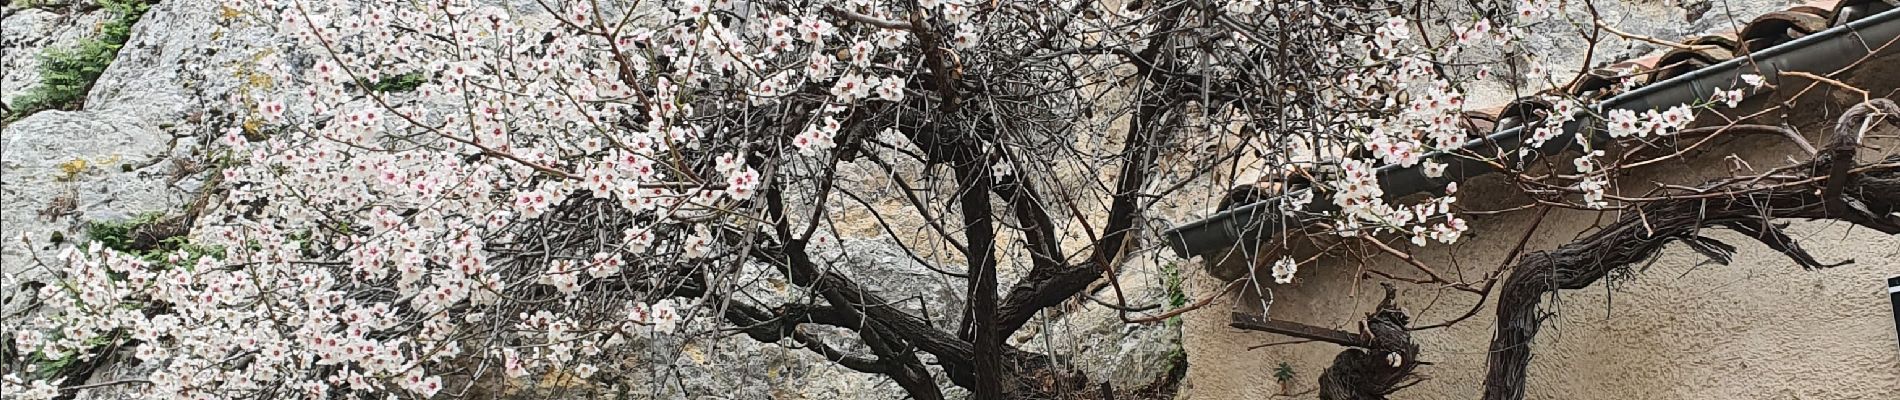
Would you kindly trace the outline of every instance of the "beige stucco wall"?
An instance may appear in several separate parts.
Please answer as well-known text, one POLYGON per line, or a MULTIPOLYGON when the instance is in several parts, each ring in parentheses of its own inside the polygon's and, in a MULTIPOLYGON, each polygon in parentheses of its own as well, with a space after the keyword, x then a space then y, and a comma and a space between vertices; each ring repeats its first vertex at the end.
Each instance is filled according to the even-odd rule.
MULTIPOLYGON (((1709 235, 1740 247, 1733 265, 1699 265, 1704 257, 1673 244, 1651 268, 1631 279, 1565 293, 1545 307, 1557 313, 1536 340, 1528 398, 1542 399, 1900 399, 1900 351, 1883 278, 1900 274, 1900 238, 1837 222, 1791 221, 1790 233, 1824 262, 1854 259, 1854 265, 1806 272, 1784 257, 1732 231, 1716 230, 1709 235)), ((1341 349, 1331 344, 1308 343, 1247 350, 1250 346, 1290 340, 1283 336, 1229 328, 1228 303, 1186 316, 1184 345, 1191 363, 1180 399, 1264 399, 1280 392, 1272 372, 1282 361, 1295 368, 1294 398, 1312 398, 1317 375, 1341 349)), ((1377 302, 1377 280, 1354 279, 1360 267, 1403 273, 1410 268, 1385 257, 1362 264, 1337 258, 1302 268, 1299 283, 1272 286, 1277 298, 1272 317, 1347 329, 1377 302)), ((1494 327, 1494 309, 1488 304, 1476 316, 1450 328, 1416 332, 1424 361, 1435 363, 1419 370, 1429 380, 1393 395, 1400 399, 1471 399, 1481 394, 1486 350, 1494 327)), ((1806 158, 1785 140, 1756 136, 1723 141, 1718 150, 1689 161, 1653 167, 1621 180, 1624 193, 1641 193, 1652 187, 1640 182, 1696 183, 1725 173, 1733 153, 1760 170, 1786 164, 1788 157, 1806 158)), ((1460 270, 1472 277, 1497 267, 1515 242, 1532 227, 1530 213, 1472 218, 1472 234, 1456 245, 1421 249, 1420 259, 1445 271, 1460 270)), ((1465 313, 1477 299, 1466 293, 1401 284, 1403 304, 1414 314, 1415 325, 1435 324, 1465 313)), ((1595 224, 1615 220, 1615 214, 1556 210, 1530 238, 1527 250, 1551 249, 1569 241, 1595 224)), ((1788 122, 1818 141, 1825 127, 1849 102, 1846 96, 1816 91, 1788 122)), ((1466 183, 1460 205, 1474 209, 1499 209, 1521 201, 1513 189, 1493 178, 1466 183)), ((1851 82, 1879 94, 1892 92, 1900 79, 1900 57, 1889 57, 1861 70, 1851 82)), ((1220 284, 1202 274, 1190 283, 1195 294, 1209 293, 1220 284)), ((1889 136, 1871 140, 1889 154, 1900 149, 1900 139, 1889 136)))

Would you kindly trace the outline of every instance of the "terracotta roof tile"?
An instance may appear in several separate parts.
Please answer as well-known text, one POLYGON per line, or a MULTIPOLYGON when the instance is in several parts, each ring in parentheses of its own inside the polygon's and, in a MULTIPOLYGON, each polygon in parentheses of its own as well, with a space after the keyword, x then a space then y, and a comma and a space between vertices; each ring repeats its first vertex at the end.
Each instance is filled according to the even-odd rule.
POLYGON ((1900 0, 1845 0, 1838 3, 1830 20, 1830 26, 1838 25, 1858 19, 1900 6, 1900 0))
MULTIPOLYGON (((1624 79, 1632 79, 1631 89, 1676 77, 1741 56, 1878 13, 1900 7, 1900 0, 1818 0, 1759 15, 1738 31, 1730 31, 1698 36, 1682 42, 1688 48, 1669 48, 1641 57, 1613 63, 1594 69, 1559 89, 1545 92, 1560 92, 1585 99, 1600 99, 1615 95, 1624 79)), ((1525 125, 1524 116, 1533 121, 1545 117, 1552 106, 1532 95, 1500 107, 1495 106, 1476 113, 1467 113, 1467 121, 1483 114, 1482 122, 1489 122, 1494 132, 1525 125)), ((1466 123, 1468 129, 1479 129, 1485 124, 1466 123)))
POLYGON ((1738 34, 1732 31, 1713 34, 1703 35, 1685 43, 1692 46, 1707 45, 1711 45, 1721 47, 1737 53, 1741 48, 1741 42, 1738 34))
POLYGON ((1699 69, 1710 66, 1735 57, 1733 50, 1718 47, 1704 47, 1706 48, 1672 50, 1661 57, 1659 63, 1661 67, 1657 71, 1651 78, 1654 82, 1665 80, 1699 69))
POLYGON ((1741 35, 1745 49, 1750 52, 1757 51, 1826 29, 1829 25, 1828 16, 1791 9, 1782 11, 1771 12, 1758 17, 1741 30, 1741 35))

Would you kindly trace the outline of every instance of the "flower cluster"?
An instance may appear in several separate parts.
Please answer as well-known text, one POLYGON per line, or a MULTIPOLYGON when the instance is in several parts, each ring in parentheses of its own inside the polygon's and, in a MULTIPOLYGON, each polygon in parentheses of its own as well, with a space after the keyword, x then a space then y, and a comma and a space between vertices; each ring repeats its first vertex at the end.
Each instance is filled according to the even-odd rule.
MULTIPOLYGON (((1377 27, 1371 55, 1385 65, 1344 75, 1345 92, 1366 103, 1381 104, 1388 113, 1375 116, 1360 115, 1343 119, 1347 126, 1364 127, 1362 145, 1370 159, 1345 158, 1338 161, 1341 172, 1327 183, 1333 191, 1333 204, 1341 208, 1334 228, 1342 236, 1355 236, 1394 233, 1412 236, 1415 244, 1424 245, 1427 238, 1443 243, 1454 243, 1466 228, 1464 221, 1452 213, 1451 206, 1457 199, 1452 195, 1410 205, 1395 205, 1387 202, 1376 169, 1380 163, 1408 167, 1419 166, 1431 177, 1442 176, 1448 166, 1444 161, 1426 158, 1430 153, 1463 145, 1469 134, 1463 120, 1465 97, 1453 84, 1432 72, 1429 50, 1412 47, 1411 23, 1400 17, 1391 17, 1377 27), (1378 85, 1395 85, 1399 93, 1384 91, 1378 85)), ((1492 28, 1490 21, 1481 19, 1459 33, 1460 41, 1466 43, 1504 38, 1502 31, 1492 28)))
POLYGON ((1635 111, 1627 109, 1617 109, 1609 111, 1607 115, 1607 134, 1614 138, 1633 137, 1664 136, 1685 128, 1694 120, 1693 110, 1687 105, 1678 105, 1661 112, 1651 109, 1640 114, 1635 111))
MULTIPOLYGON (((277 31, 284 40, 250 59, 273 85, 232 100, 252 111, 247 123, 219 135, 222 191, 189 239, 222 252, 150 258, 96 246, 69 250, 50 266, 73 276, 68 283, 39 290, 49 314, 8 332, 24 353, 79 356, 121 330, 141 342, 135 351, 140 361, 165 365, 141 391, 160 398, 233 397, 260 393, 316 398, 342 391, 407 393, 424 398, 468 388, 441 374, 492 360, 514 378, 557 368, 586 376, 608 366, 587 359, 626 359, 635 339, 694 331, 698 305, 639 290, 708 262, 730 262, 727 223, 759 219, 757 201, 783 156, 826 156, 860 106, 911 100, 916 40, 909 31, 856 23, 837 10, 880 20, 905 20, 911 2, 855 1, 832 4, 690 0, 628 3, 569 0, 517 5, 459 0, 416 2, 316 2, 292 0, 230 0, 224 6, 235 22, 277 31), (786 107, 780 116, 798 129, 752 128, 719 118, 768 108, 786 107), (528 227, 568 227, 582 224, 601 240, 541 247, 552 237, 577 237, 578 230, 525 232, 528 227), (413 89, 387 90, 369 84, 394 77, 419 77, 413 89), (607 294, 625 301, 578 301, 607 294)), ((938 0, 918 3, 944 23, 956 48, 974 47, 985 34, 973 0, 938 0)), ((8 376, 6 392, 44 398, 53 383, 8 376)))
MULTIPOLYGON (((1407 205, 1388 204, 1377 169, 1384 165, 1419 168, 1425 176, 1442 179, 1457 157, 1485 157, 1468 153, 1449 154, 1477 135, 1465 121, 1465 85, 1446 60, 1484 59, 1483 55, 1466 54, 1467 49, 1491 47, 1522 48, 1530 28, 1568 11, 1561 1, 1520 0, 1515 3, 1516 19, 1477 18, 1464 22, 1411 20, 1414 15, 1382 16, 1380 20, 1363 22, 1370 40, 1359 46, 1325 47, 1316 62, 1339 73, 1335 89, 1309 95, 1319 107, 1299 106, 1272 110, 1275 124, 1330 112, 1339 114, 1315 121, 1329 128, 1316 133, 1294 131, 1286 133, 1296 138, 1334 134, 1350 138, 1346 145, 1365 150, 1355 157, 1342 154, 1295 155, 1280 162, 1291 164, 1304 159, 1338 164, 1340 173, 1327 176, 1323 183, 1339 210, 1330 222, 1341 236, 1406 235, 1414 245, 1456 242, 1468 228, 1451 207, 1457 200, 1452 194, 1407 205), (1429 33, 1415 31, 1419 26, 1449 22, 1450 40, 1418 40, 1429 33), (1366 108, 1377 110, 1369 113, 1339 112, 1366 108)), ((1548 95, 1540 100, 1551 108, 1533 112, 1539 120, 1524 127, 1525 145, 1518 149, 1520 158, 1534 151, 1557 150, 1555 140, 1580 119, 1602 123, 1604 135, 1613 139, 1643 139, 1671 135, 1692 125, 1698 108, 1737 107, 1745 95, 1740 89, 1716 93, 1705 103, 1685 104, 1653 110, 1611 110, 1598 114, 1592 100, 1548 95)), ((1610 183, 1600 159, 1602 143, 1591 143, 1590 134, 1572 136, 1584 148, 1582 156, 1574 160, 1580 174, 1563 183, 1582 194, 1584 206, 1606 208, 1610 183)), ((1260 20, 1296 23, 1273 19, 1279 10, 1258 2, 1229 2, 1226 9, 1239 14, 1257 13, 1260 20)), ((1527 77, 1537 81, 1550 77, 1542 65, 1532 60, 1527 77)), ((1276 280, 1290 279, 1293 268, 1275 264, 1276 280)), ((1490 76, 1489 67, 1471 69, 1480 80, 1490 76)), ((1620 89, 1628 89, 1639 81, 1625 78, 1620 89)), ((1756 85, 1760 78, 1744 76, 1744 80, 1756 85)))

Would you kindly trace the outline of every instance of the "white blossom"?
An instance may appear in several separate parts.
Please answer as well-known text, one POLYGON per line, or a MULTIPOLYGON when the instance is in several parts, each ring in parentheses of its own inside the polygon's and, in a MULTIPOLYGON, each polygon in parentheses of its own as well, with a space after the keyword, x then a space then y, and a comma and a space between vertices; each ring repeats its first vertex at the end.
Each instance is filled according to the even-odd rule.
POLYGON ((1298 265, 1290 258, 1284 257, 1274 263, 1272 270, 1272 275, 1276 283, 1284 284, 1292 282, 1294 275, 1298 269, 1298 265))

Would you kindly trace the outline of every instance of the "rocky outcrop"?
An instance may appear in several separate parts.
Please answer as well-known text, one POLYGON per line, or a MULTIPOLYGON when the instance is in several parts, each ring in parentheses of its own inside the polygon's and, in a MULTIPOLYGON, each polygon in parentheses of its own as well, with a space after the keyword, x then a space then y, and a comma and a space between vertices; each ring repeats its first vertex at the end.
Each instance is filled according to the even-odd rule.
MULTIPOLYGON (((192 166, 173 161, 187 159, 190 149, 176 145, 178 139, 165 129, 142 122, 137 114, 96 111, 43 111, 7 125, 0 134, 0 208, 0 234, 7 238, 0 246, 0 315, 9 315, 0 327, 10 334, 26 320, 34 294, 26 289, 55 282, 50 270, 38 267, 39 260, 57 258, 61 248, 84 241, 86 223, 128 220, 144 213, 177 210, 203 182, 191 175, 192 166)), ((97 383, 144 376, 157 365, 137 366, 122 362, 126 355, 110 355, 100 362, 89 383, 97 383)), ((80 399, 137 399, 134 393, 122 393, 124 385, 87 390, 80 399)))
MULTIPOLYGON (((1543 68, 1548 76, 1541 78, 1492 71, 1492 78, 1471 83, 1469 90, 1470 104, 1488 106, 1504 104, 1528 93, 1534 93, 1557 83, 1567 82, 1583 68, 1602 67, 1620 61, 1639 58, 1662 49, 1656 45, 1639 40, 1622 38, 1607 32, 1601 33, 1601 40, 1594 44, 1577 34, 1577 29, 1587 29, 1592 18, 1588 7, 1568 7, 1564 14, 1545 17, 1545 22, 1532 25, 1519 47, 1532 50, 1521 55, 1529 58, 1517 60, 1524 73, 1534 66, 1543 68), (1581 27, 1563 21, 1576 21, 1581 27)), ((1623 1, 1595 3, 1595 9, 1605 23, 1610 24, 1627 33, 1661 40, 1672 41, 1737 30, 1762 14, 1803 2, 1786 0, 1685 0, 1681 1, 1623 1)), ((1478 45, 1467 51, 1464 57, 1471 60, 1494 60, 1502 57, 1503 51, 1494 45, 1478 45)), ((1454 20, 1468 23, 1468 18, 1460 11, 1451 14, 1454 20)), ((1475 68, 1463 73, 1475 73, 1475 68)))
MULTIPOLYGON (((42 269, 31 268, 34 256, 51 257, 57 246, 82 239, 84 222, 123 220, 142 213, 169 209, 184 199, 183 192, 170 181, 179 167, 167 159, 172 155, 171 136, 161 129, 140 123, 137 116, 120 113, 87 111, 43 111, 6 126, 2 135, 4 151, 0 153, 0 195, 7 206, 0 210, 0 219, 10 240, 4 245, 4 264, 9 286, 44 278, 42 269)), ((15 311, 10 300, 6 312, 15 311)))
MULTIPOLYGON (((4 246, 4 267, 9 287, 44 278, 43 271, 31 267, 34 255, 50 256, 58 247, 82 239, 86 223, 118 221, 148 212, 176 212, 202 184, 203 145, 225 121, 214 116, 230 113, 219 100, 249 81, 192 73, 216 62, 208 49, 224 45, 222 60, 231 60, 264 43, 268 36, 254 37, 258 44, 249 45, 206 38, 202 33, 224 31, 215 14, 201 12, 216 7, 215 1, 177 0, 158 5, 134 28, 133 37, 93 87, 84 111, 41 111, 6 125, 1 135, 0 161, 4 177, 4 234, 10 238, 26 237, 27 241, 9 240, 4 246), (194 41, 174 37, 190 31, 194 41)), ((15 293, 8 292, 8 312, 13 311, 15 293)), ((27 17, 8 16, 9 36, 14 20, 27 17)))
MULTIPOLYGON (((1029 326, 1012 339, 1012 343, 1031 351, 1052 355, 1067 361, 1093 380, 1108 383, 1119 393, 1128 393, 1152 385, 1165 384, 1176 368, 1185 368, 1186 359, 1181 347, 1181 328, 1178 320, 1134 324, 1124 323, 1120 311, 1092 300, 1080 300, 1068 312, 1040 321, 1031 321, 1029 326)), ((1129 306, 1148 310, 1128 313, 1130 318, 1138 318, 1174 309, 1185 304, 1170 304, 1177 294, 1181 300, 1191 301, 1180 287, 1168 283, 1184 274, 1196 273, 1191 266, 1159 260, 1154 257, 1143 257, 1127 262, 1120 278, 1123 294, 1129 306)), ((1111 303, 1116 301, 1115 289, 1106 287, 1092 296, 1111 303)))
MULTIPOLYGON (((87 224, 122 221, 150 213, 178 214, 203 186, 207 169, 205 145, 217 130, 229 125, 230 107, 223 99, 251 82, 244 77, 201 73, 223 69, 215 66, 257 51, 269 36, 230 39, 260 40, 251 44, 219 39, 216 32, 226 31, 217 14, 204 11, 218 9, 215 1, 175 0, 156 5, 132 31, 132 39, 94 85, 82 111, 40 111, 7 124, 0 132, 0 212, 0 231, 7 239, 0 247, 0 313, 14 317, 30 311, 31 292, 20 290, 51 283, 51 271, 37 267, 38 260, 56 257, 63 247, 84 243, 87 224)), ((70 45, 105 16, 99 12, 68 17, 32 9, 9 11, 6 17, 6 95, 12 96, 39 81, 33 72, 39 48, 70 45)), ((161 365, 128 363, 125 354, 109 354, 99 360, 86 383, 93 384, 139 378, 161 365)), ((135 386, 113 385, 79 392, 79 399, 138 398, 135 386)), ((8 317, 4 327, 10 334, 25 318, 8 317)))
POLYGON ((42 60, 40 56, 46 49, 70 47, 78 43, 80 39, 91 36, 105 20, 107 14, 95 8, 80 12, 81 7, 71 6, 37 7, 29 8, 11 5, 0 9, 0 72, 0 102, 11 108, 17 97, 39 86, 41 81, 39 69, 42 60))

